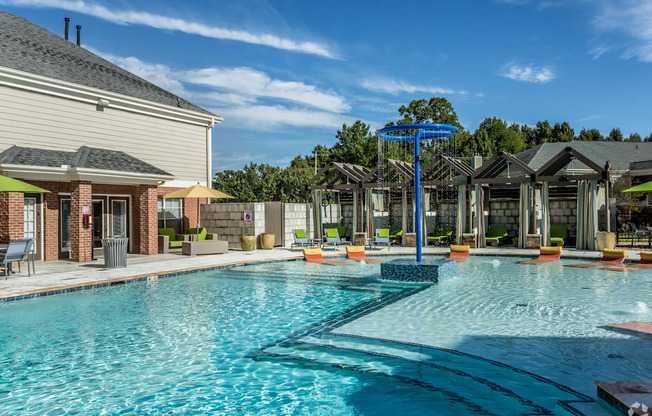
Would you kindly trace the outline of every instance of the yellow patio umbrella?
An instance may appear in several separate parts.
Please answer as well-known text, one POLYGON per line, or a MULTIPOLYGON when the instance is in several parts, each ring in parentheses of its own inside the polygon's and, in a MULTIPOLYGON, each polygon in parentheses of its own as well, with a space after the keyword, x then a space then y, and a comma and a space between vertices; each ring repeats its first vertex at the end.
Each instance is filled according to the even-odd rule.
POLYGON ((204 186, 198 183, 189 187, 173 192, 164 196, 165 199, 174 198, 180 198, 184 199, 189 198, 197 198, 197 220, 196 233, 199 234, 199 198, 226 198, 233 199, 234 197, 217 190, 204 186))

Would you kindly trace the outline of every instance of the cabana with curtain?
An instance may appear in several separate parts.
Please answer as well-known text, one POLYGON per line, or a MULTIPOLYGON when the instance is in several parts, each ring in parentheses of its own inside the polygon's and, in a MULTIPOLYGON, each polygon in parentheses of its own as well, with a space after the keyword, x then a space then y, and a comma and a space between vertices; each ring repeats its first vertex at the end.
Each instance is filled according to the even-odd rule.
POLYGON ((531 198, 531 184, 527 183, 520 183, 519 202, 519 217, 518 240, 518 248, 527 248, 527 234, 529 234, 530 222, 531 198))
POLYGON ((596 250, 597 246, 597 238, 598 220, 596 198, 597 200, 597 180, 588 181, 583 180, 578 183, 577 194, 577 201, 578 205, 577 212, 576 248, 583 250, 596 250))
POLYGON ((457 224, 456 228, 457 232, 457 240, 458 244, 462 244, 462 235, 466 230, 467 214, 466 216, 467 208, 467 197, 466 193, 467 185, 460 185, 458 188, 458 195, 457 218, 457 224))

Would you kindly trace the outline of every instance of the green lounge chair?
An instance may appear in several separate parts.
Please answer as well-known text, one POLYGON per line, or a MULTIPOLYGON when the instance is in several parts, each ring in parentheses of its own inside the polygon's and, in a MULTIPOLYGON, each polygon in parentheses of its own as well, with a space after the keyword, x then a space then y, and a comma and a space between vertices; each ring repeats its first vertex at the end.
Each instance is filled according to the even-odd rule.
POLYGON ((177 236, 175 230, 172 228, 158 228, 158 249, 159 253, 168 253, 170 248, 181 248, 184 241, 190 241, 190 237, 187 235, 177 236))
POLYGON ((565 240, 568 235, 568 231, 566 226, 550 226, 551 242, 552 245, 557 245, 564 246, 565 240))
POLYGON ((387 246, 387 251, 389 251, 389 249, 392 245, 391 241, 389 239, 389 228, 376 228, 376 233, 374 237, 373 246, 377 246, 382 244, 387 246))
POLYGON ((348 227, 346 226, 336 226, 335 228, 337 229, 338 233, 338 235, 342 238, 346 238, 346 235, 348 231, 348 227))
POLYGON ((503 227, 491 227, 485 236, 486 243, 489 244, 491 243, 492 245, 497 246, 501 243, 501 240, 507 239, 508 233, 507 228, 503 227))
POLYGON ((320 247, 322 242, 318 239, 309 239, 304 229, 294 229, 293 231, 294 241, 291 245, 291 251, 296 246, 301 248, 320 247))
POLYGON ((399 227, 390 227, 389 230, 389 238, 392 239, 397 239, 401 237, 402 235, 402 229, 399 227))
POLYGON ((448 241, 448 239, 452 237, 453 229, 450 227, 437 227, 435 230, 434 235, 427 237, 428 245, 431 241, 434 244, 441 244, 448 241))
POLYGON ((342 241, 337 228, 324 229, 324 233, 326 240, 323 244, 324 248, 327 245, 332 245, 336 250, 339 245, 351 245, 351 243, 346 241, 342 241))

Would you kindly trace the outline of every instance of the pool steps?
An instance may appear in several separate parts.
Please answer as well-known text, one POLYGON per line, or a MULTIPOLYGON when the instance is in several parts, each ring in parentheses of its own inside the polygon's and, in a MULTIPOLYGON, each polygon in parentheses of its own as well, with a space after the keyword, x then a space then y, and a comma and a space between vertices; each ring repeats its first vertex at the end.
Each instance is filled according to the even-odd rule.
POLYGON ((319 335, 308 335, 285 344, 272 346, 263 350, 264 355, 275 358, 323 364, 366 373, 380 374, 405 380, 411 380, 455 395, 457 391, 470 391, 473 398, 465 397, 491 414, 507 415, 512 414, 587 415, 606 416, 611 414, 590 398, 554 383, 548 382, 532 374, 467 355, 452 351, 375 341, 368 339, 323 333, 319 335))

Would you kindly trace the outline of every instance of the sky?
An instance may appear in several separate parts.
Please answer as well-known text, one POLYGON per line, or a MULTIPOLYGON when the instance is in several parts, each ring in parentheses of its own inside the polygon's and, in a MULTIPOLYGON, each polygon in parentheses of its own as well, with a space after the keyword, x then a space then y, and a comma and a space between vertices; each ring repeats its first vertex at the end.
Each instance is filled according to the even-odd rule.
POLYGON ((359 119, 376 129, 398 119, 398 108, 416 99, 444 96, 452 103, 463 127, 473 132, 485 117, 498 117, 507 121, 533 125, 538 121, 569 122, 578 134, 582 127, 598 129, 605 135, 618 126, 626 136, 635 131, 644 137, 652 134, 652 0, 545 0, 369 1, 241 0, 235 1, 179 0, 0 0, 0 9, 23 17, 63 37, 64 17, 71 17, 71 27, 82 25, 82 46, 142 77, 224 118, 213 130, 213 170, 238 169, 250 162, 286 166, 297 154, 309 154, 316 144, 333 145, 338 129, 359 119))

